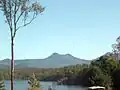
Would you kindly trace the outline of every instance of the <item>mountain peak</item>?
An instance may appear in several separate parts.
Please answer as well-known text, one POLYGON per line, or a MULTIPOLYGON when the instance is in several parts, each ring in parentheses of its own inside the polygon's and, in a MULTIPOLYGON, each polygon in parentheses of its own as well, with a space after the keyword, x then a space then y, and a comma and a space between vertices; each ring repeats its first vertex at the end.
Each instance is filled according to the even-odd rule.
POLYGON ((55 52, 51 55, 53 56, 54 55, 61 55, 55 52))
POLYGON ((44 59, 46 59, 56 57, 62 56, 60 54, 55 52, 56 53, 53 53, 49 56, 44 59))
MULTIPOLYGON (((47 58, 41 59, 29 59, 19 60, 15 60, 15 68, 58 68, 70 65, 83 64, 89 64, 90 61, 88 61, 81 59, 75 57, 70 54, 66 53, 68 54, 61 54, 54 52, 56 53, 53 53, 49 56, 47 58)), ((6 60, 8 59, 0 61, 0 69, 1 67, 1 65, 8 65, 6 66, 2 66, 2 67, 6 67, 9 66, 10 62, 10 60, 6 60)))
POLYGON ((49 56, 62 56, 73 57, 72 55, 68 53, 66 54, 61 54, 54 52, 56 53, 54 53, 49 56))

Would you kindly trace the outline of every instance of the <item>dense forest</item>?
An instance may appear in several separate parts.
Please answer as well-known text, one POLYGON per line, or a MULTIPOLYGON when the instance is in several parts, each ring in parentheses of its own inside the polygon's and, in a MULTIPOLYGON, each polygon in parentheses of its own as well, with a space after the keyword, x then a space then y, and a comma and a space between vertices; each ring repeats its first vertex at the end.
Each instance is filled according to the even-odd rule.
MULTIPOLYGON (((120 62, 118 61, 110 55, 103 55, 97 59, 92 61, 90 65, 86 65, 86 64, 81 65, 69 66, 61 68, 51 68, 47 69, 31 68, 26 68, 16 69, 15 72, 15 79, 21 79, 28 80, 29 76, 30 75, 34 72, 36 75, 37 79, 38 79, 42 81, 55 81, 59 84, 76 85, 88 86, 95 85, 99 85, 104 86, 108 88, 113 87, 118 88, 117 90, 120 88, 119 78, 120 76, 120 62)), ((10 72, 9 74, 8 70, 1 70, 1 71, 0 75, 4 76, 5 79, 9 80, 10 78, 10 72)))

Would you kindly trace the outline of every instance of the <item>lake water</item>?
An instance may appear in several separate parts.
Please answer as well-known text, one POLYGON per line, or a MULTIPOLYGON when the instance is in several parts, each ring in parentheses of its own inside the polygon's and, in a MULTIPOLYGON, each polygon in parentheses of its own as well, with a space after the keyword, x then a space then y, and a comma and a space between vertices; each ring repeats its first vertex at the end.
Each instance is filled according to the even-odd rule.
MULTIPOLYGON (((15 89, 13 90, 28 90, 29 85, 28 85, 27 81, 23 80, 16 80, 15 83, 15 88, 14 86, 15 89)), ((79 86, 69 86, 59 85, 55 85, 56 90, 84 90, 86 89, 79 86)), ((40 82, 42 89, 43 90, 48 90, 48 87, 53 84, 51 83, 53 82, 40 82)), ((6 90, 10 90, 10 81, 5 81, 5 86, 6 90)))

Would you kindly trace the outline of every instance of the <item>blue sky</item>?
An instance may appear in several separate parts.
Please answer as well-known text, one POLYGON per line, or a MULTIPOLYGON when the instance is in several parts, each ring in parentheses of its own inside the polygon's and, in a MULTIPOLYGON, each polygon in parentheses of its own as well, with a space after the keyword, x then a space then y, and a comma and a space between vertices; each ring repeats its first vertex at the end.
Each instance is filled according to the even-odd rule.
MULTIPOLYGON (((46 9, 43 15, 38 17, 34 22, 26 27, 21 29, 17 34, 15 41, 15 59, 34 58, 43 58, 48 56, 55 52, 62 54, 70 53, 74 56, 81 58, 88 59, 93 59, 103 54, 112 50, 111 45, 120 34, 120 0, 40 0, 41 4, 45 6, 47 8, 46 9)), ((0 32, 0 59, 9 58, 10 58, 10 42, 9 31, 7 26, 8 25, 4 23, 4 19, 1 13, 0 16, 0 23, 1 27, 0 32)))

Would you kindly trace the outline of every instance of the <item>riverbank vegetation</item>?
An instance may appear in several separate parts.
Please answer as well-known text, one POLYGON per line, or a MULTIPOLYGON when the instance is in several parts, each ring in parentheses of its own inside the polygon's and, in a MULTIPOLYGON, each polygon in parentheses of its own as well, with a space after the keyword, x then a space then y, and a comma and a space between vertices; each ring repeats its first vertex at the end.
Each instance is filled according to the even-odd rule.
POLYGON ((35 74, 33 73, 31 77, 29 78, 28 83, 30 86, 28 89, 29 90, 40 90, 40 83, 36 78, 35 74))
MULTIPOLYGON (((107 88, 111 87, 120 88, 119 78, 120 76, 120 65, 119 61, 118 61, 110 55, 105 55, 103 56, 102 56, 97 59, 92 61, 90 65, 83 64, 83 65, 68 66, 61 68, 42 69, 36 68, 26 68, 16 69, 15 72, 15 79, 24 80, 28 80, 29 76, 30 75, 34 72, 36 75, 37 79, 41 80, 42 81, 57 81, 58 83, 58 84, 75 85, 89 86, 94 85, 98 85, 105 86, 107 88)), ((2 74, 3 74, 4 78, 9 80, 10 78, 10 73, 6 70, 1 70, 2 74)))
POLYGON ((5 90, 4 79, 5 78, 1 75, 3 74, 0 74, 0 90, 5 90))

